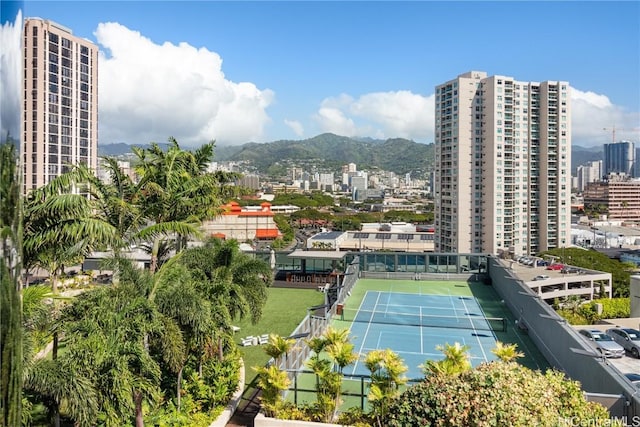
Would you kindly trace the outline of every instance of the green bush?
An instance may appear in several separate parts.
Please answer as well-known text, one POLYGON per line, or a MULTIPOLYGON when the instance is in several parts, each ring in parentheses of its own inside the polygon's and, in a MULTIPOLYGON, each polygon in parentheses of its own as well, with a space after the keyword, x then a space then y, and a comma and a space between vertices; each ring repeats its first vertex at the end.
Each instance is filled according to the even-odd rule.
POLYGON ((563 421, 568 420, 575 425, 582 425, 605 426, 613 425, 607 410, 598 403, 587 402, 578 382, 566 379, 562 373, 550 370, 545 373, 531 370, 514 362, 493 362, 483 364, 474 369, 456 375, 438 374, 429 375, 422 383, 409 388, 391 403, 386 426, 399 426, 436 425, 446 427, 493 425, 519 427, 564 425, 563 421))
POLYGON ((605 319, 622 318, 626 318, 630 316, 631 307, 630 306, 630 298, 627 297, 623 298, 606 298, 596 299, 592 301, 591 305, 595 306, 596 303, 600 303, 603 307, 603 311, 600 317, 605 319))

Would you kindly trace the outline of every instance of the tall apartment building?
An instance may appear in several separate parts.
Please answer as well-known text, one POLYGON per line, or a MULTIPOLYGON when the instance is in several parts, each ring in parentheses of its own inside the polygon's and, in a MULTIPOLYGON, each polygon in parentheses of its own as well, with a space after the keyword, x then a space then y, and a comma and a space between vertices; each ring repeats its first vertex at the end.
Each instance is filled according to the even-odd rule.
POLYGON ((521 82, 505 76, 489 76, 484 72, 470 71, 436 87, 435 130, 436 165, 435 182, 435 252, 504 254, 505 253, 530 254, 565 245, 570 241, 571 132, 569 83, 560 81, 532 82, 521 82))
POLYGON ((592 182, 601 181, 603 177, 602 163, 601 159, 597 161, 591 161, 584 165, 577 166, 577 184, 576 186, 579 192, 583 192, 587 185, 592 182))
POLYGON ((21 152, 24 165, 24 192, 40 187, 69 169, 70 165, 84 164, 96 171, 97 165, 98 112, 98 47, 91 42, 73 35, 71 30, 51 21, 38 18, 26 18, 25 22, 24 41, 24 122, 21 152))
POLYGON ((636 167, 636 154, 635 143, 628 141, 619 141, 621 142, 604 144, 604 175, 607 176, 612 173, 623 173, 630 177, 635 177, 636 167))

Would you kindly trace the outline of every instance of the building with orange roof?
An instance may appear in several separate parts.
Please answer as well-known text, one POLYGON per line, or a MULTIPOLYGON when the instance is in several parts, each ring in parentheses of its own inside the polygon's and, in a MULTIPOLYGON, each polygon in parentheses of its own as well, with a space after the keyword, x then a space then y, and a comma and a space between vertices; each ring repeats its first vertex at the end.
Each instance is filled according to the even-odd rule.
POLYGON ((202 224, 202 229, 206 236, 216 237, 226 239, 235 239, 241 242, 249 240, 274 240, 282 235, 281 234, 274 220, 274 213, 269 202, 264 202, 257 206, 241 207, 237 202, 233 201, 223 206, 224 213, 214 220, 206 221, 202 224))

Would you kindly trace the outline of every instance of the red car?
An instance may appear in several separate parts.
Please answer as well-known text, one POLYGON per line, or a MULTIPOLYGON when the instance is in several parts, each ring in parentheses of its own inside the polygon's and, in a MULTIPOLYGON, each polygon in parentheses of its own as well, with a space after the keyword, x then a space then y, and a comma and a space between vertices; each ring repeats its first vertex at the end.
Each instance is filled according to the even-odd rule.
POLYGON ((556 264, 552 264, 546 267, 547 270, 561 270, 566 267, 564 266, 566 265, 558 263, 556 264))

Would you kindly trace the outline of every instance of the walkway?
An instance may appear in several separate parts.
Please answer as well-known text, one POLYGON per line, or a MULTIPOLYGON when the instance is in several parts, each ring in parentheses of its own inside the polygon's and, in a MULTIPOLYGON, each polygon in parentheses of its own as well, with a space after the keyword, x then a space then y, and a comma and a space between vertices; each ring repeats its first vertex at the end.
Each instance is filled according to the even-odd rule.
POLYGON ((254 418, 258 413, 260 408, 259 397, 259 393, 256 393, 248 398, 243 398, 234 414, 227 424, 226 427, 254 427, 254 418))

